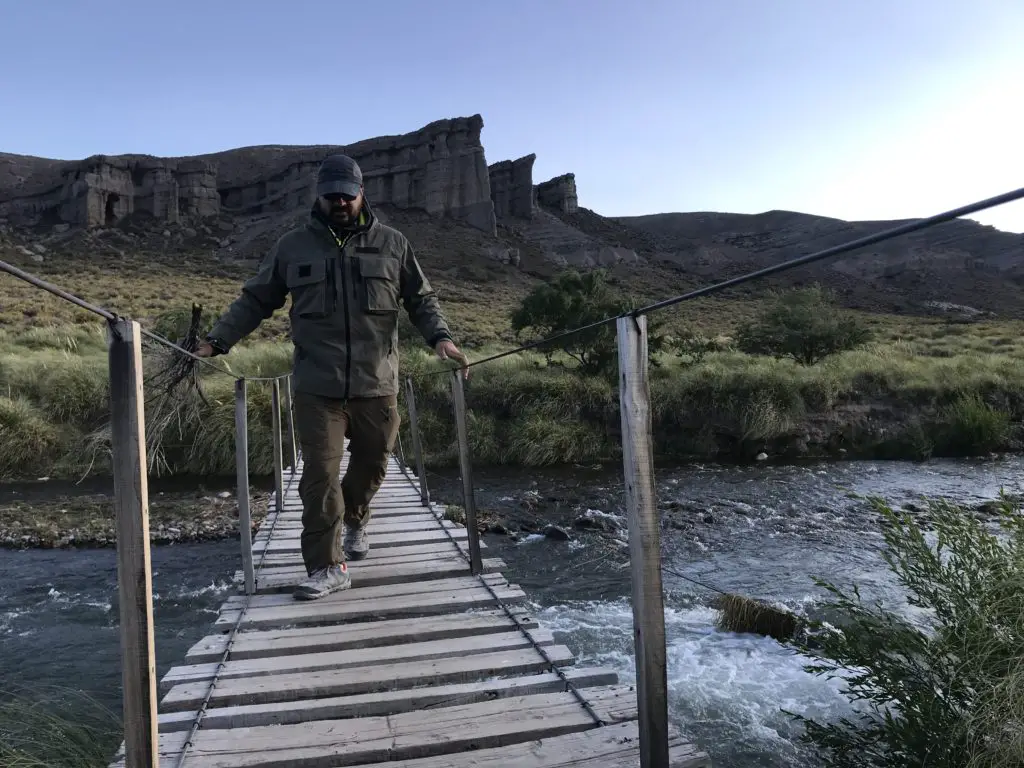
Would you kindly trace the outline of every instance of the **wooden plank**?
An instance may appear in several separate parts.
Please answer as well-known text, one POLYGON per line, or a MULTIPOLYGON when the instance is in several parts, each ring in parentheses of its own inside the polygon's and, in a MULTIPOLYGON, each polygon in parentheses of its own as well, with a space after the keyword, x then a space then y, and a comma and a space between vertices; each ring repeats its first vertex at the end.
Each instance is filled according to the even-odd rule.
MULTIPOLYGON (((194 768, 293 768, 361 765, 461 753, 467 757, 477 750, 522 743, 593 729, 594 723, 571 693, 565 691, 497 699, 492 701, 383 716, 321 721, 298 724, 203 730, 196 733, 187 763, 194 768)), ((630 687, 615 686, 582 690, 602 718, 612 724, 636 719, 635 696, 630 687)), ((160 756, 173 761, 182 751, 188 735, 184 731, 160 735, 160 756)))
POLYGON ((237 505, 239 522, 239 529, 243 563, 242 576, 246 593, 251 594, 255 592, 255 573, 252 546, 252 531, 248 459, 247 383, 245 378, 237 378, 235 382, 235 437, 237 505))
MULTIPOLYGON (((190 762, 197 766, 217 766, 221 768, 261 768, 295 766, 345 766, 444 755, 531 741, 591 729, 594 723, 569 693, 558 692, 498 699, 493 701, 376 717, 318 721, 296 725, 269 726, 203 731, 196 734, 190 754, 190 762)), ((627 721, 636 714, 632 691, 617 686, 595 691, 599 706, 615 722, 627 721)), ((182 733, 167 736, 180 744, 182 733)))
MULTIPOLYGON (((463 705, 503 698, 564 690, 564 681, 552 671, 538 674, 474 682, 314 699, 280 703, 221 707, 208 710, 203 719, 203 729, 231 728, 278 724, 294 724, 319 720, 386 715, 438 707, 463 705)), ((618 674, 603 668, 563 669, 563 674, 577 687, 613 685, 618 684, 618 674)), ((160 714, 160 733, 171 733, 190 728, 197 713, 192 710, 160 714)))
POLYGON ((471 570, 474 574, 482 572, 474 488, 472 476, 472 465, 470 456, 463 376, 463 371, 453 369, 450 376, 454 419, 455 420, 462 489, 463 505, 466 521, 467 537, 471 563, 471 570))
POLYGON ((429 490, 427 481, 418 421, 418 411, 415 396, 415 391, 412 378, 406 376, 406 401, 410 432, 413 444, 417 482, 415 484, 419 492, 423 503, 429 503, 429 490))
POLYGON ((554 641, 550 631, 542 629, 525 632, 510 628, 506 632, 465 638, 453 638, 380 647, 298 654, 257 659, 229 660, 222 666, 215 662, 176 666, 167 671, 161 681, 161 689, 165 692, 175 685, 198 682, 211 679, 216 675, 219 682, 230 679, 248 678, 304 672, 315 672, 416 661, 422 661, 455 657, 462 658, 476 654, 531 648, 534 642, 542 646, 552 645, 554 641))
MULTIPOLYGON (((383 548, 371 548, 365 560, 356 562, 384 561, 405 559, 411 556, 423 558, 433 556, 441 556, 445 554, 457 554, 458 550, 453 543, 446 539, 444 541, 428 544, 421 544, 405 547, 399 546, 383 548)), ((295 567, 304 565, 300 553, 277 553, 269 552, 263 559, 262 563, 263 569, 278 567, 295 567)), ((486 549, 486 542, 481 542, 482 549, 486 549)))
MULTIPOLYGON (((341 626, 336 625, 304 627, 296 629, 255 630, 237 633, 229 655, 232 660, 260 658, 360 648, 374 648, 410 642, 424 642, 449 638, 472 637, 507 631, 514 625, 504 610, 484 610, 443 616, 409 619, 393 619, 374 622, 341 626)), ((185 655, 186 663, 202 663, 220 660, 227 647, 228 635, 224 633, 205 637, 193 645, 185 655)), ((525 629, 535 629, 539 624, 522 608, 512 608, 511 611, 525 629)))
POLYGON ((668 765, 667 673, 661 567, 660 524, 653 473, 653 458, 646 322, 645 316, 627 316, 617 319, 621 428, 629 539, 635 655, 636 659, 642 766, 668 765))
MULTIPOLYGON (((303 602, 295 601, 290 605, 267 608, 256 611, 246 611, 239 624, 243 629, 334 624, 388 618, 433 616, 473 608, 491 608, 497 605, 495 598, 483 587, 446 592, 403 595, 385 600, 355 601, 324 604, 324 600, 303 602)), ((494 588, 497 599, 506 604, 513 605, 525 600, 526 594, 516 586, 494 588)), ((238 619, 239 609, 223 609, 214 626, 224 630, 230 629, 238 619)))
MULTIPOLYGON (((421 562, 427 562, 433 559, 460 558, 465 559, 463 555, 465 548, 458 548, 450 542, 443 542, 433 545, 423 545, 411 547, 391 547, 378 550, 372 548, 364 560, 347 562, 349 568, 373 567, 390 564, 421 562)), ((306 569, 300 554, 286 554, 280 555, 267 555, 260 570, 264 575, 276 573, 288 569, 306 569)))
MULTIPOLYGON (((258 677, 220 680, 210 695, 209 706, 222 706, 281 702, 445 684, 472 682, 491 677, 513 675, 546 670, 549 665, 533 647, 524 649, 478 654, 465 657, 371 665, 344 669, 267 675, 258 677)), ((174 685, 161 701, 164 711, 179 711, 197 708, 209 691, 209 682, 202 682, 174 685)), ((575 660, 570 650, 561 644, 544 648, 547 654, 556 665, 572 665, 575 660)))
POLYGON ((283 469, 282 427, 281 418, 280 385, 280 378, 272 379, 271 401, 272 423, 272 442, 275 484, 275 510, 282 511, 285 489, 283 469))
MULTIPOLYGON (((385 763, 363 764, 368 768, 635 768, 640 764, 638 746, 639 734, 636 721, 628 721, 594 729, 500 747, 419 759, 389 761, 385 763)), ((672 768, 712 768, 707 755, 684 741, 676 730, 670 735, 669 764, 672 768)))
MULTIPOLYGON (((369 561, 358 561, 347 564, 353 581, 353 588, 394 584, 419 580, 424 582, 434 579, 448 578, 469 572, 469 566, 465 559, 458 556, 400 563, 388 563, 380 564, 369 561)), ((304 567, 289 569, 276 569, 271 572, 261 571, 258 588, 260 594, 291 592, 297 583, 306 578, 306 571, 304 567)), ((482 561, 484 574, 502 571, 505 565, 501 559, 489 558, 482 561)))
MULTIPOLYGON (((434 530, 414 531, 397 533, 379 534, 373 538, 372 547, 378 548, 394 546, 410 546, 421 543, 430 544, 449 540, 449 536, 457 541, 466 539, 467 533, 465 528, 456 528, 447 532, 438 527, 434 530)), ((291 537, 281 540, 276 537, 269 544, 266 540, 254 541, 253 547, 254 553, 258 554, 265 550, 269 552, 301 552, 298 537, 291 537)))
MULTIPOLYGON (((408 532, 435 531, 442 529, 442 522, 431 516, 426 519, 419 520, 375 521, 371 521, 367 527, 367 534, 373 538, 377 536, 408 532)), ((284 537, 297 539, 302 529, 301 524, 289 523, 282 523, 275 526, 274 537, 284 537)), ((255 540, 266 543, 270 529, 261 531, 255 540)), ((451 521, 444 521, 443 527, 453 529, 460 529, 460 525, 451 521)))
MULTIPOLYGON (((474 577, 469 575, 452 577, 426 582, 407 582, 376 587, 353 588, 349 590, 332 594, 318 600, 304 603, 309 606, 327 606, 339 603, 380 599, 403 595, 413 594, 422 595, 437 592, 476 588, 484 582, 496 587, 508 586, 505 578, 500 572, 474 577)), ((231 595, 225 598, 221 608, 228 609, 236 609, 248 604, 250 611, 274 607, 296 605, 291 595, 269 594, 248 597, 241 595, 231 595)))
POLYGON ((109 366, 112 458, 114 479, 114 502, 117 530, 117 558, 124 726, 129 768, 151 768, 158 764, 156 675, 149 520, 148 484, 141 342, 141 327, 135 320, 118 319, 109 328, 109 366))

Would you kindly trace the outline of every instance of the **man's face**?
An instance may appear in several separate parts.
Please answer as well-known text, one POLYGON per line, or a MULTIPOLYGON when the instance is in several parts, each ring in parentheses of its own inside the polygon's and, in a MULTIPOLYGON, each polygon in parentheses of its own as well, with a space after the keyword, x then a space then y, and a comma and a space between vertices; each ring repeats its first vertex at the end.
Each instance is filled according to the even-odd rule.
POLYGON ((322 212, 332 225, 343 227, 348 225, 357 220, 363 201, 363 192, 361 187, 359 192, 355 197, 338 193, 330 194, 319 198, 319 204, 322 212))

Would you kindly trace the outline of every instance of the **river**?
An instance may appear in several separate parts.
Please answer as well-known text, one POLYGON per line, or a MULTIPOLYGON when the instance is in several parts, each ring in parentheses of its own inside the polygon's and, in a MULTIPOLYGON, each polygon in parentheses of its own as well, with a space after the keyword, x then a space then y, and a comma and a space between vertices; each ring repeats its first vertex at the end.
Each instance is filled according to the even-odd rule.
MULTIPOLYGON (((824 595, 810 580, 814 574, 842 584, 858 583, 868 599, 876 596, 897 606, 903 603, 879 555, 882 539, 875 519, 852 494, 875 494, 899 504, 927 494, 972 503, 997 497, 1001 486, 1016 493, 1024 489, 1024 458, 1010 457, 978 461, 858 462, 748 466, 697 465, 657 470, 659 502, 681 507, 684 524, 663 529, 670 717, 686 736, 709 752, 716 766, 810 768, 816 761, 797 742, 798 732, 781 708, 820 719, 839 717, 852 711, 837 684, 804 673, 801 659, 771 639, 716 631, 708 592, 668 572, 674 571, 728 591, 782 602, 800 611, 812 606, 824 595)), ((114 708, 119 706, 116 561, 113 550, 69 551, 0 551, 0 666, 4 676, 18 682, 79 686, 114 708)), ((623 547, 613 537, 571 530, 568 542, 537 535, 486 536, 489 549, 508 563, 507 578, 527 590, 538 619, 579 655, 579 664, 611 665, 628 681, 634 675, 628 567, 623 547)), ((155 547, 153 553, 158 675, 180 660, 189 646, 208 631, 240 561, 237 541, 155 547)), ((539 521, 564 523, 587 510, 621 515, 621 479, 615 472, 579 468, 555 471, 478 471, 475 478, 480 508, 502 511, 530 507, 539 521)), ((459 502, 456 477, 430 475, 434 499, 459 502)))

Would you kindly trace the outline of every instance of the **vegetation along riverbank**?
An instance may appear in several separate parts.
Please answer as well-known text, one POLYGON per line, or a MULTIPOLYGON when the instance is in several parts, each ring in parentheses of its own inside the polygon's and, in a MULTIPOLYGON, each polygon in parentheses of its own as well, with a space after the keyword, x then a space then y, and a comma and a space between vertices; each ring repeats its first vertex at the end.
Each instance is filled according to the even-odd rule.
MULTIPOLYGON (((826 291, 813 286, 747 301, 710 301, 650 320, 652 414, 656 455, 661 462, 783 460, 823 458, 926 458, 934 456, 974 456, 1021 449, 1024 404, 1024 322, 991 318, 891 316, 839 308, 826 291)), ((553 347, 516 355, 474 368, 467 387, 471 447, 476 465, 534 466, 617 463, 620 445, 614 328, 607 326, 553 347)), ((0 334, 0 478, 34 480, 41 476, 70 480, 109 474, 108 382, 104 328, 87 316, 68 323, 57 304, 54 316, 17 324, 7 316, 0 334)), ((161 376, 170 358, 166 350, 148 341, 143 352, 149 394, 147 428, 152 476, 185 475, 231 478, 235 472, 232 377, 201 368, 170 411, 158 412, 161 376)), ((467 311, 471 301, 454 302, 455 324, 475 360, 524 340, 543 338, 636 305, 639 301, 599 270, 581 274, 567 270, 521 294, 497 297, 497 312, 467 311)), ((403 369, 414 381, 427 466, 437 469, 457 466, 457 456, 446 365, 432 357, 403 318, 401 328, 403 369)), ((0 538, 51 545, 70 538, 102 544, 103 528, 63 521, 60 501, 37 508, 35 518, 6 506, 0 538)), ((292 350, 281 327, 272 324, 219 361, 240 375, 265 376, 289 371, 292 350)), ((250 471, 254 477, 272 472, 270 393, 267 386, 256 382, 249 387, 250 471)), ((168 512, 164 535, 202 538, 227 529, 216 503, 191 500, 177 504, 199 512, 185 516, 168 512), (207 519, 196 529, 184 520, 207 519)), ((142 322, 168 337, 182 339, 190 313, 159 303, 142 322)), ((230 295, 225 284, 218 305, 204 309, 208 323, 230 295)), ((403 446, 412 446, 403 397, 403 446)), ((101 519, 94 504, 82 502, 84 518, 101 519)))

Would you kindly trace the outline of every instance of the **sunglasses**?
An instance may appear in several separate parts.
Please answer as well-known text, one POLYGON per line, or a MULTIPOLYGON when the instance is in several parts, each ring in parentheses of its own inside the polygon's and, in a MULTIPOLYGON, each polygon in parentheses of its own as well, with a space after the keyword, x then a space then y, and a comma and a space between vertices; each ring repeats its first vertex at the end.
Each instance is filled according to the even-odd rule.
POLYGON ((331 203, 343 200, 349 202, 354 201, 359 195, 352 195, 341 193, 330 193, 322 196, 331 203))

